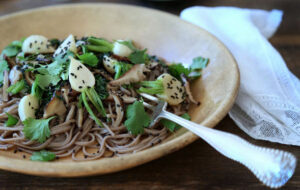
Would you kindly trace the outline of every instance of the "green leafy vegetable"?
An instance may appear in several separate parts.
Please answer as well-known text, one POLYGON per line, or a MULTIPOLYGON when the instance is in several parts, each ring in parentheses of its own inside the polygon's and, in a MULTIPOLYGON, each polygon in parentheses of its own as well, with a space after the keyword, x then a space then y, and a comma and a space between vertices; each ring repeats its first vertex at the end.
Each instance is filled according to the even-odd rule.
POLYGON ((131 70, 129 69, 133 66, 130 64, 129 64, 121 62, 116 62, 115 65, 115 73, 116 71, 114 78, 114 79, 118 79, 119 78, 129 70, 131 70))
POLYGON ((57 156, 53 153, 45 150, 41 150, 40 152, 34 152, 30 158, 30 160, 35 161, 43 161, 43 162, 47 161, 51 161, 55 159, 56 157, 57 156))
POLYGON ((3 82, 4 76, 4 71, 7 70, 8 72, 9 69, 8 64, 6 60, 1 60, 0 58, 0 84, 4 83, 3 82))
POLYGON ((104 53, 107 53, 113 51, 109 48, 104 46, 88 45, 85 45, 85 48, 89 51, 104 53))
POLYGON ((186 76, 188 76, 190 72, 188 68, 185 68, 182 64, 178 63, 180 64, 172 64, 168 66, 169 72, 170 74, 179 80, 181 80, 181 79, 180 75, 183 74, 186 76))
POLYGON ((7 89, 7 93, 8 92, 14 95, 15 94, 16 94, 23 90, 26 86, 25 80, 23 78, 22 80, 17 82, 13 85, 12 85, 7 89))
POLYGON ((106 40, 102 38, 89 37, 87 40, 90 44, 101 47, 105 47, 111 51, 112 51, 113 47, 113 44, 107 40, 106 40))
POLYGON ((6 112, 5 113, 8 117, 8 119, 5 123, 6 126, 9 127, 16 125, 18 123, 18 119, 12 115, 6 112))
MULTIPOLYGON (((172 132, 174 132, 174 131, 179 129, 180 127, 181 129, 181 126, 174 122, 166 119, 162 119, 161 121, 160 119, 160 122, 163 126, 167 128, 172 132)), ((184 113, 184 114, 180 116, 183 118, 189 120, 191 119, 188 113, 184 113)))
POLYGON ((132 63, 136 64, 139 64, 146 63, 146 62, 148 59, 148 55, 146 53, 147 49, 143 49, 145 50, 138 50, 134 52, 129 55, 129 59, 132 63))
POLYGON ((170 74, 179 80, 181 80, 181 79, 180 75, 183 74, 187 77, 192 80, 201 76, 201 71, 206 67, 209 62, 209 60, 208 58, 204 58, 200 56, 194 58, 192 64, 189 68, 185 68, 182 64, 178 63, 179 64, 172 64, 168 66, 170 74))
POLYGON ((122 44, 126 46, 133 51, 137 51, 138 50, 133 44, 131 40, 127 40, 129 41, 117 41, 117 43, 122 44))
POLYGON ((96 83, 94 87, 100 98, 100 99, 104 99, 108 97, 108 94, 109 96, 106 86, 107 88, 107 82, 104 78, 99 75, 97 75, 96 77, 95 75, 96 83))
POLYGON ((43 93, 43 89, 39 87, 39 78, 36 78, 33 84, 32 85, 31 90, 31 94, 35 96, 40 100, 42 99, 43 93))
POLYGON ((41 143, 45 142, 48 137, 50 137, 49 121, 53 119, 55 117, 51 117, 47 119, 39 119, 27 118, 24 122, 23 120, 24 127, 23 132, 26 138, 32 140, 36 140, 41 143))
POLYGON ((95 107, 97 110, 97 111, 101 113, 101 115, 105 117, 106 115, 105 108, 104 108, 101 100, 99 96, 95 90, 94 88, 86 88, 84 91, 86 95, 87 95, 89 99, 95 107))
POLYGON ((164 88, 163 83, 161 79, 158 79, 154 81, 144 81, 140 82, 141 87, 137 90, 140 92, 150 94, 160 94, 164 93, 164 88))
POLYGON ((83 63, 93 67, 96 67, 99 61, 97 57, 97 55, 96 57, 93 53, 89 52, 91 53, 85 53, 81 55, 78 56, 78 57, 83 63))
POLYGON ((82 100, 84 104, 86 109, 96 123, 97 124, 101 127, 103 127, 103 124, 102 123, 97 117, 92 110, 88 103, 87 96, 84 90, 81 94, 82 100))
POLYGON ((39 74, 35 76, 37 77, 36 78, 38 82, 39 87, 44 90, 45 89, 49 86, 52 85, 54 86, 57 85, 60 80, 60 77, 56 75, 43 75, 39 74))
POLYGON ((24 42, 25 38, 23 38, 19 41, 14 41, 6 47, 3 50, 0 57, 3 58, 4 55, 8 57, 12 57, 17 55, 21 50, 23 42, 24 42))
POLYGON ((129 131, 134 135, 140 134, 144 132, 144 127, 148 127, 150 123, 150 116, 145 112, 144 108, 143 103, 139 101, 135 101, 135 102, 127 107, 126 114, 126 118, 125 125, 128 131, 129 131))

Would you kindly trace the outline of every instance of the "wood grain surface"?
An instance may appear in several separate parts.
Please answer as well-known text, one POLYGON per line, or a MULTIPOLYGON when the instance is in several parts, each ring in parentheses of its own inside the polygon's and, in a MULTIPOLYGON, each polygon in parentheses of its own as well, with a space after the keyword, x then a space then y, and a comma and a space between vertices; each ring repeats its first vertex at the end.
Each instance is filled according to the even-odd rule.
MULTIPOLYGON (((190 145, 172 154, 144 165, 125 171, 107 175, 81 178, 50 178, 30 176, 14 173, 4 171, 0 171, 0 189, 266 189, 246 168, 222 156, 200 139, 190 145)), ((280 9, 284 11, 284 18, 279 30, 271 40, 271 42, 278 50, 282 55, 291 71, 298 77, 300 77, 300 63, 299 59, 300 51, 300 12, 299 14, 300 1, 296 0, 266 0, 262 1, 256 0, 203 0, 197 1, 191 0, 163 3, 139 0, 112 0, 108 2, 124 3, 143 6, 158 9, 177 14, 184 8, 195 5, 216 6, 235 6, 248 8, 275 9, 280 9)), ((55 0, 0 0, 0 15, 2 15, 21 10, 48 5, 63 3, 94 2, 103 2, 105 1, 55 0)), ((267 142, 254 140, 249 137, 237 127, 231 119, 227 116, 217 125, 216 129, 227 131, 238 135, 255 144, 290 151, 300 158, 300 148, 295 146, 290 146, 267 142)), ((295 173, 292 179, 281 189, 300 189, 300 166, 298 165, 295 173)))

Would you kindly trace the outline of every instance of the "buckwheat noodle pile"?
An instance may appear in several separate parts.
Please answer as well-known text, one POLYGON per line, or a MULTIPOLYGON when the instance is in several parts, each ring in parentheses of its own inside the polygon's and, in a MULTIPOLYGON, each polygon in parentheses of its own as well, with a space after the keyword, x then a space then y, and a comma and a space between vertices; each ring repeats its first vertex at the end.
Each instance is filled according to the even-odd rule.
MULTIPOLYGON (((49 151, 55 154, 57 159, 63 157, 72 157, 73 161, 93 160, 105 157, 119 156, 138 152, 153 146, 159 143, 165 139, 171 134, 170 130, 160 123, 150 128, 145 126, 143 133, 134 135, 129 131, 125 125, 126 115, 126 109, 136 101, 142 101, 145 110, 150 116, 152 112, 151 105, 156 105, 153 101, 141 96, 138 90, 141 86, 134 80, 129 88, 129 82, 124 85, 116 85, 111 81, 116 81, 115 76, 116 72, 109 72, 108 68, 103 66, 104 62, 113 60, 128 64, 132 64, 129 58, 110 51, 101 52, 91 49, 88 38, 84 38, 76 40, 76 50, 78 55, 84 54, 84 48, 89 49, 98 59, 98 66, 94 67, 86 65, 96 78, 101 77, 105 80, 107 96, 101 100, 107 116, 104 118, 90 102, 90 106, 103 125, 103 127, 99 126, 87 110, 85 106, 79 106, 80 98, 80 92, 74 90, 68 80, 61 80, 57 84, 48 86, 47 89, 52 98, 55 96, 64 104, 65 110, 61 112, 57 111, 61 107, 55 106, 56 111, 55 118, 51 119, 49 123, 50 135, 43 143, 26 138, 24 131, 24 127, 18 111, 21 98, 30 93, 38 72, 27 68, 36 68, 51 64, 53 61, 54 52, 48 53, 37 53, 34 57, 32 53, 23 53, 23 59, 20 58, 20 52, 24 51, 24 44, 19 50, 19 54, 15 56, 2 55, 3 60, 7 62, 9 69, 4 70, 2 86, 0 90, 0 150, 8 150, 23 151, 31 154, 38 151, 45 150, 49 151), (15 94, 10 93, 6 90, 15 83, 15 80, 25 80, 27 90, 23 90, 15 94), (19 120, 14 126, 7 126, 6 123, 8 117, 7 112, 19 120)), ((143 64, 142 72, 137 74, 145 81, 154 81, 159 76, 170 71, 160 58, 148 55, 147 64, 143 64)), ((182 102, 176 105, 169 105, 168 110, 178 115, 186 113, 189 107, 190 103, 197 103, 192 97, 189 87, 189 82, 188 77, 182 75, 182 86, 178 90, 185 91, 182 102)), ((36 110, 36 119, 45 119, 50 117, 50 115, 45 116, 45 110, 51 98, 46 101, 44 92, 42 103, 45 108, 36 110)), ((61 46, 62 42, 47 41, 47 45, 52 47, 56 50, 61 46)), ((125 71, 119 79, 126 79, 126 73, 130 72, 133 67, 125 71)), ((29 46, 34 46, 34 41, 29 46)), ((176 93, 174 99, 178 98, 176 93)), ((99 45, 96 47, 103 47, 99 45)))

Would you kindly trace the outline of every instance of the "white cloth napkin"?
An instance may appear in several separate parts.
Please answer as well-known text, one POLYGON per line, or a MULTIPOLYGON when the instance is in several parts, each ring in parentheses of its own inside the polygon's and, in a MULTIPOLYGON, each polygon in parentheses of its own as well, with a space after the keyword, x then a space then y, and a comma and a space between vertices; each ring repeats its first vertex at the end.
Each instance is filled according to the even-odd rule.
POLYGON ((282 18, 282 11, 278 10, 269 11, 228 7, 217 7, 213 8, 197 6, 185 9, 181 12, 180 17, 205 29, 213 34, 223 42, 227 46, 234 56, 237 61, 240 70, 241 78, 241 84, 238 96, 234 105, 229 114, 230 116, 240 128, 253 138, 277 142, 285 144, 300 145, 300 84, 299 79, 292 74, 288 69, 283 59, 273 46, 269 43, 268 39, 273 35, 279 26, 282 18))

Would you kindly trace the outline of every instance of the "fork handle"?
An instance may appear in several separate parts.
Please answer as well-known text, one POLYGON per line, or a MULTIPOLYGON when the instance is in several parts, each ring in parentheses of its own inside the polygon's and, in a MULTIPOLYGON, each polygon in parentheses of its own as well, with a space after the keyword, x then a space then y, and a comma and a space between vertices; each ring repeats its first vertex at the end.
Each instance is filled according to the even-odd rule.
POLYGON ((162 111, 159 117, 161 117, 172 121, 184 127, 195 134, 202 138, 219 152, 225 156, 242 164, 248 167, 258 178, 260 180, 268 186, 273 187, 279 187, 286 183, 293 173, 296 165, 296 158, 290 153, 273 149, 265 148, 253 145, 241 138, 235 135, 229 133, 206 127, 202 125, 189 121, 167 111, 162 111))

